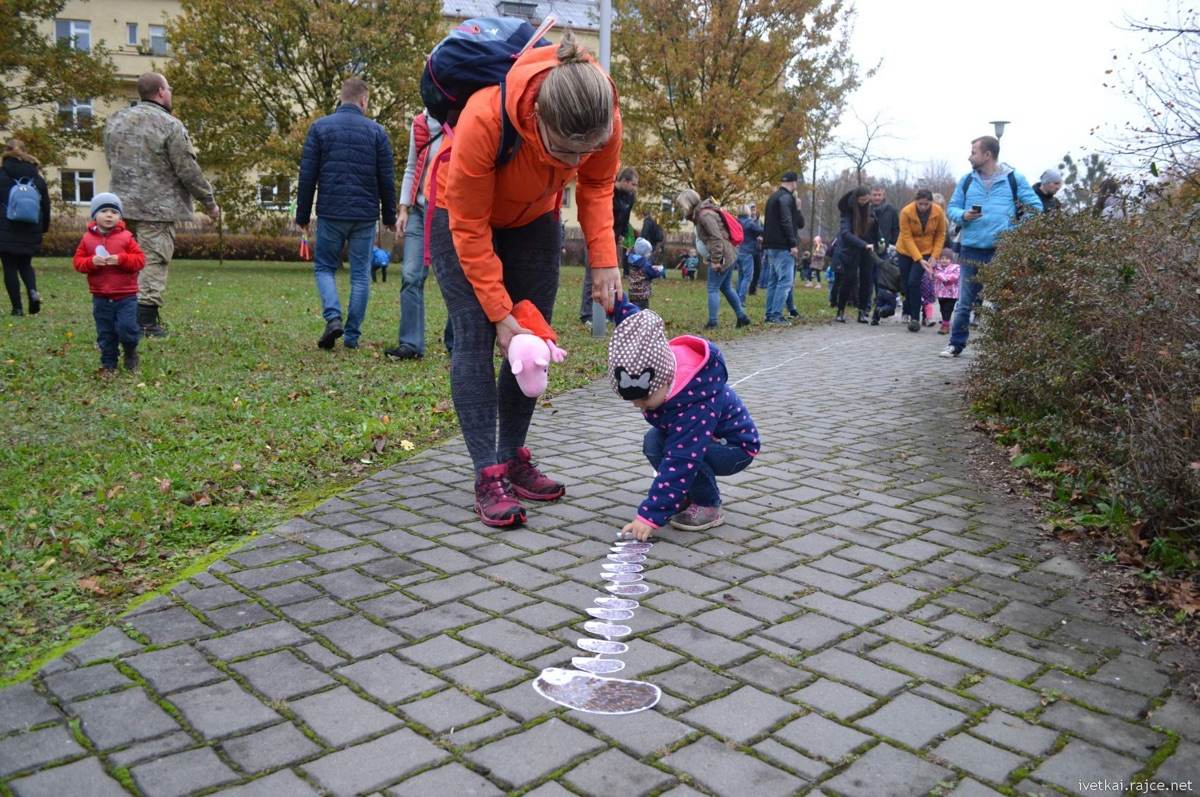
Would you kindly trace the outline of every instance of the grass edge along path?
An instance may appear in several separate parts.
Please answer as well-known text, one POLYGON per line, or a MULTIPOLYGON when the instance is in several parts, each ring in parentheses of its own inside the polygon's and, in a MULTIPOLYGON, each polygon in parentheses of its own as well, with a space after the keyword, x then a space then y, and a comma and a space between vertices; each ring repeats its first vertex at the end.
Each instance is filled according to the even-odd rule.
MULTIPOLYGON (((137 604, 167 590, 202 562, 205 567, 253 535, 315 505, 378 470, 390 467, 459 432, 449 397, 448 358, 439 338, 446 315, 435 283, 425 286, 428 349, 424 361, 390 362, 381 352, 396 341, 400 279, 374 285, 360 350, 317 351, 314 342, 323 324, 308 264, 174 262, 164 315, 173 332, 170 338, 143 341, 141 373, 100 380, 86 280, 61 259, 36 260, 45 307, 39 316, 6 319, 0 339, 0 408, 6 421, 0 450, 0 684, 19 680, 137 604)), ((581 271, 563 267, 556 309, 556 329, 570 356, 552 370, 550 388, 542 403, 602 376, 606 339, 593 339, 577 320, 581 271)), ((696 332, 719 342, 768 330, 761 326, 763 291, 750 299, 748 310, 757 325, 735 331, 731 311, 722 301, 720 328, 704 331, 706 297, 704 281, 656 281, 652 307, 664 317, 670 335, 696 332)), ((831 318, 823 290, 797 289, 797 301, 806 319, 831 318)), ((347 291, 345 271, 338 276, 344 302, 347 291)))

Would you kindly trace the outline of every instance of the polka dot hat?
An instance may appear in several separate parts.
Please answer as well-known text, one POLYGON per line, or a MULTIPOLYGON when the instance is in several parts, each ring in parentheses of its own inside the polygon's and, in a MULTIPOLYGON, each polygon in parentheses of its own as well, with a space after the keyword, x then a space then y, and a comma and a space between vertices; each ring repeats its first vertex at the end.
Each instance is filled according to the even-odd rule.
POLYGON ((642 310, 629 316, 617 326, 610 340, 608 350, 608 369, 610 382, 615 392, 628 401, 645 398, 664 386, 669 386, 674 378, 675 362, 669 347, 662 318, 652 311, 642 310))

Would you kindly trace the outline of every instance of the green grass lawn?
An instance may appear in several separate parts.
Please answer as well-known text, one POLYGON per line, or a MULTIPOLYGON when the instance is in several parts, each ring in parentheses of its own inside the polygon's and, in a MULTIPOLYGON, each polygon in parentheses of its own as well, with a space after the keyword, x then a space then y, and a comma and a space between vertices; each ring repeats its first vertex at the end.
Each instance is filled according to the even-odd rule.
MULTIPOLYGON (((390 282, 375 285, 360 350, 319 351, 314 343, 323 326, 310 268, 299 264, 175 262, 163 317, 171 329, 170 338, 143 341, 141 373, 100 381, 86 279, 61 258, 36 261, 45 308, 39 316, 4 319, 0 348, 0 398, 4 415, 0 468, 0 682, 16 676, 76 633, 99 626, 121 612, 134 598, 168 583, 190 565, 325 498, 370 473, 397 462, 458 430, 449 399, 448 358, 440 343, 431 343, 424 361, 391 362, 381 352, 394 343, 398 322, 399 267, 393 267, 390 282)), ((576 320, 581 271, 564 267, 556 314, 561 343, 571 355, 552 370, 550 396, 602 377, 606 341, 593 339, 576 320)), ((665 317, 671 335, 700 330, 706 318, 704 282, 683 282, 677 278, 656 282, 652 307, 665 317)), ((426 289, 428 336, 439 341, 446 311, 432 279, 426 289)), ((800 310, 809 318, 830 317, 823 291, 799 289, 800 310)), ((729 307, 722 306, 722 326, 707 336, 720 341, 765 330, 759 325, 735 332, 729 307)), ((750 299, 750 315, 761 321, 763 292, 750 299)), ((345 272, 339 277, 345 301, 345 272)))

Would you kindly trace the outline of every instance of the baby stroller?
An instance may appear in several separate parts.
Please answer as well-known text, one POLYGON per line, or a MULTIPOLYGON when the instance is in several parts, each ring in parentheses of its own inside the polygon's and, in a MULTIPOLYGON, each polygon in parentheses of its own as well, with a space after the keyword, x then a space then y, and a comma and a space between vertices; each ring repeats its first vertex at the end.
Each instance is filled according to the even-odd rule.
POLYGON ((901 289, 901 277, 899 268, 892 257, 876 259, 875 307, 871 319, 871 325, 878 325, 881 318, 888 318, 894 315, 897 309, 897 299, 901 289))

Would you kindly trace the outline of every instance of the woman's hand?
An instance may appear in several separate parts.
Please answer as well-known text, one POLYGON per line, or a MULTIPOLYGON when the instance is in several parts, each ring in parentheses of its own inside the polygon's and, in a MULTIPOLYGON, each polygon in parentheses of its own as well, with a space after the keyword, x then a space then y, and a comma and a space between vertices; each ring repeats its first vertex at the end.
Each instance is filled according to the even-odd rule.
POLYGON ((621 273, 619 267, 592 268, 592 299, 602 305, 606 313, 612 313, 616 298, 622 291, 621 273))
POLYGON ((626 539, 632 537, 638 541, 643 542, 653 535, 655 529, 651 526, 639 518, 635 518, 633 521, 623 527, 619 535, 621 538, 626 539))
POLYGON ((506 353, 510 342, 515 335, 522 334, 533 334, 531 331, 522 327, 511 314, 495 324, 496 332, 496 340, 497 344, 502 351, 506 353))

